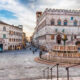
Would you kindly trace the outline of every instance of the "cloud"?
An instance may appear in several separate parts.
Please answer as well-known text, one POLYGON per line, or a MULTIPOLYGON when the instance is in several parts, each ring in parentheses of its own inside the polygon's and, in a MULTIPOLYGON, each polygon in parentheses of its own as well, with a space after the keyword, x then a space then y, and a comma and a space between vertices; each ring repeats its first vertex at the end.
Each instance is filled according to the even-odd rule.
POLYGON ((40 2, 37 2, 40 4, 36 5, 36 10, 40 10, 38 9, 43 10, 46 8, 52 8, 65 9, 78 9, 80 6, 80 0, 41 0, 39 1, 40 0, 36 0, 40 2))
MULTIPOLYGON (((34 13, 29 9, 25 7, 20 4, 18 4, 20 3, 15 0, 0 0, 0 10, 6 10, 14 13, 17 18, 18 19, 11 19, 9 22, 9 20, 5 18, 3 19, 2 17, 3 20, 11 24, 16 24, 17 25, 22 24, 26 30, 25 31, 26 33, 29 32, 29 27, 25 26, 27 25, 31 27, 34 27, 35 25, 35 13, 34 13), (5 5, 6 3, 6 7, 5 5)), ((29 35, 31 35, 30 32, 29 35)), ((33 33, 33 28, 32 31, 33 33)))
POLYGON ((24 30, 27 34, 29 36, 33 33, 34 29, 34 28, 36 25, 36 13, 35 15, 36 11, 44 11, 46 7, 47 8, 53 8, 64 9, 62 8, 67 9, 79 9, 80 7, 80 0, 0 0, 0 10, 6 10, 12 12, 14 15, 15 17, 16 15, 17 19, 13 19, 13 18, 9 20, 5 17, 1 16, 3 17, 0 17, 0 19, 1 19, 11 24, 16 24, 14 25, 22 24, 24 26, 24 30))

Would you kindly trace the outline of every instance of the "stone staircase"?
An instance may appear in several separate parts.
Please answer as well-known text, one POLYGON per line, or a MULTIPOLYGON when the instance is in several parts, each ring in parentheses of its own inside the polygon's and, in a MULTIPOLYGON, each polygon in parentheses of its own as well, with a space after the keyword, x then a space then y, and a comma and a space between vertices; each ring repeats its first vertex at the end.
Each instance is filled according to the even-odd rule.
MULTIPOLYGON (((70 78, 68 79, 70 80, 80 80, 80 77, 72 77, 70 78)), ((63 80, 67 80, 67 78, 59 78, 58 80, 63 80)), ((39 80, 52 80, 50 79, 36 79, 39 80)), ((53 80, 57 80, 56 78, 51 79, 53 80)))

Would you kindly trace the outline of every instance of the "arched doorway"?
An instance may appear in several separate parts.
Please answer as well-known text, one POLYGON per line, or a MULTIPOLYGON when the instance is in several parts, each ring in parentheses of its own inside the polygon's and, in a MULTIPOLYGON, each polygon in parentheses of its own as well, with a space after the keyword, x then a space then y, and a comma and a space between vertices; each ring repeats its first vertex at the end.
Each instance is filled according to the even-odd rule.
POLYGON ((11 50, 12 50, 12 45, 10 45, 8 49, 11 50))
POLYGON ((15 46, 15 51, 17 48, 15 44, 15 46))
POLYGON ((61 35, 59 33, 56 38, 56 40, 57 44, 61 44, 61 35))
POLYGON ((14 51, 15 47, 13 44, 13 49, 14 51))
POLYGON ((76 41, 75 44, 76 45, 77 45, 79 53, 80 51, 80 41, 76 41))
POLYGON ((3 50, 3 44, 0 44, 0 52, 4 51, 3 50))
POLYGON ((75 44, 79 46, 80 46, 80 41, 76 41, 75 44))

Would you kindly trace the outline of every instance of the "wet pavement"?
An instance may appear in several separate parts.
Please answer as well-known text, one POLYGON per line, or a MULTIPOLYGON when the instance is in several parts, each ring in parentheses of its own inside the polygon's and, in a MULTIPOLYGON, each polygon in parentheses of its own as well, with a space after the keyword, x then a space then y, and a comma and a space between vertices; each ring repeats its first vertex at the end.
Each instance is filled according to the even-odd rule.
MULTIPOLYGON (((31 78, 35 80, 37 78, 42 78, 43 77, 43 73, 42 70, 48 66, 52 67, 49 65, 48 65, 37 63, 34 61, 34 58, 38 56, 39 55, 39 51, 35 52, 35 54, 33 54, 31 50, 27 49, 26 50, 14 51, 9 51, 1 53, 0 54, 0 80, 29 80, 29 78, 31 78)), ((70 71, 70 75, 75 76, 80 76, 80 68, 71 68, 70 71)), ((65 76, 66 74, 66 70, 64 68, 60 68, 59 71, 60 76, 65 76)), ((56 66, 55 69, 54 68, 53 72, 56 77, 56 66)), ((47 76, 47 71, 46 74, 47 76)))
POLYGON ((42 71, 41 68, 42 70, 45 66, 46 65, 42 65, 40 64, 35 62, 34 59, 37 55, 38 57, 38 52, 34 53, 36 54, 31 53, 33 52, 28 49, 24 50, 16 51, 10 51, 1 53, 0 56, 0 80, 13 80, 14 78, 14 80, 26 78, 33 78, 37 77, 35 78, 43 76, 42 75, 42 71))

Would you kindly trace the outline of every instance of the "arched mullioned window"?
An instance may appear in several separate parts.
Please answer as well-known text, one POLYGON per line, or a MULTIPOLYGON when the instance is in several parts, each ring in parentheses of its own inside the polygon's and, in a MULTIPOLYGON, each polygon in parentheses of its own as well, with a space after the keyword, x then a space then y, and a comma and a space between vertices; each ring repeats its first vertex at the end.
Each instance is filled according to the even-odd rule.
POLYGON ((77 26, 77 20, 74 21, 74 26, 77 26))
POLYGON ((6 27, 3 27, 3 31, 6 31, 6 27))
POLYGON ((55 20, 53 18, 51 21, 51 25, 55 25, 55 20))
POLYGON ((61 21, 60 18, 57 22, 58 25, 61 25, 61 21))
POLYGON ((68 22, 67 20, 64 20, 64 26, 67 26, 68 22))

